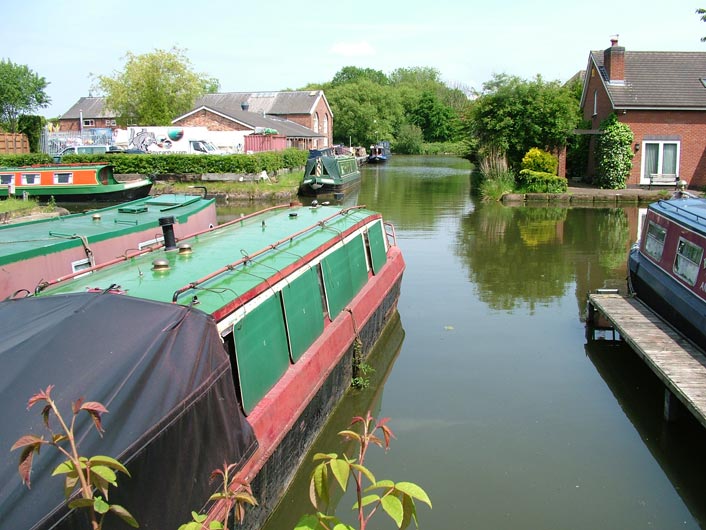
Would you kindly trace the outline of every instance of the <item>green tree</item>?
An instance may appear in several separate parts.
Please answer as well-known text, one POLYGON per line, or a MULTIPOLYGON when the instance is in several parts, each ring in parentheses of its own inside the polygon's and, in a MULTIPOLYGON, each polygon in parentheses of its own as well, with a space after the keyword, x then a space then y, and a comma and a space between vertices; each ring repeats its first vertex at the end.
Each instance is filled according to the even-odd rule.
POLYGON ((441 142, 451 140, 455 138, 458 125, 458 119, 452 108, 442 103, 434 93, 430 92, 423 92, 409 118, 411 123, 418 126, 423 132, 424 140, 428 142, 441 142))
POLYGON ((402 125, 397 135, 397 139, 393 145, 393 150, 401 154, 420 154, 424 139, 422 131, 418 126, 406 123, 402 125))
POLYGON ((597 170, 596 181, 599 187, 609 189, 625 189, 627 179, 632 168, 632 159, 634 154, 631 148, 634 136, 630 127, 626 124, 619 122, 614 112, 601 123, 600 129, 602 133, 597 137, 596 152, 596 166, 597 170))
POLYGON ((380 85, 389 85, 389 78, 381 71, 368 68, 360 68, 353 66, 347 66, 338 71, 334 76, 330 84, 332 86, 338 86, 349 83, 354 83, 365 79, 380 85))
POLYGON ((42 128, 46 120, 44 117, 35 115, 21 115, 18 120, 18 131, 22 133, 27 137, 31 152, 36 153, 40 152, 40 140, 42 128))
POLYGON ((189 111, 197 98, 206 93, 216 92, 219 87, 218 81, 204 74, 199 74, 194 72, 184 50, 174 47, 168 51, 157 49, 150 53, 139 55, 128 52, 125 58, 126 63, 122 71, 114 72, 113 76, 96 76, 96 87, 106 95, 106 106, 116 112, 118 124, 138 123, 142 125, 168 125, 176 117, 189 111))
MULTIPOLYGON (((700 18, 701 21, 706 21, 706 9, 702 8, 698 8, 695 13, 701 15, 700 18)), ((706 37, 702 37, 701 40, 702 42, 706 42, 706 37)))
POLYGON ((570 89, 556 82, 546 82, 539 75, 529 82, 518 77, 499 74, 483 85, 483 89, 465 115, 466 121, 465 131, 471 145, 476 144, 479 152, 469 153, 475 158, 490 150, 495 149, 506 153, 510 166, 517 170, 525 153, 532 147, 553 150, 565 147, 572 131, 580 121, 580 109, 570 89))
POLYGON ((45 107, 50 103, 50 99, 45 92, 48 82, 30 69, 25 65, 20 65, 4 59, 0 61, 0 121, 11 133, 18 132, 18 120, 21 115, 28 114, 45 107))

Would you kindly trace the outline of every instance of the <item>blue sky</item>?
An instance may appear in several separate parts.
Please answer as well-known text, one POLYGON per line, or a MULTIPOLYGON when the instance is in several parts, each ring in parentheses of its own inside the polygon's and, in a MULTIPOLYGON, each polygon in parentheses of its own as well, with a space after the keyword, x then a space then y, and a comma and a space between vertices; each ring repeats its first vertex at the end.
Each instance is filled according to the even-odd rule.
POLYGON ((185 50, 194 70, 219 79, 221 91, 263 91, 299 88, 310 82, 326 82, 344 66, 370 67, 388 73, 399 67, 435 67, 449 86, 479 88, 497 72, 528 78, 540 73, 545 79, 565 81, 586 65, 589 51, 609 47, 611 35, 619 35, 619 44, 630 50, 706 51, 700 38, 706 34, 706 25, 695 13, 696 7, 706 7, 706 0, 696 4, 679 0, 669 2, 650 0, 592 0, 580 3, 574 0, 501 1, 451 0, 428 1, 408 0, 298 2, 279 0, 229 0, 116 2, 27 0, 3 5, 0 57, 27 66, 50 82, 47 92, 53 103, 40 113, 52 118, 63 113, 80 97, 90 95, 91 75, 111 75, 122 68, 127 51, 138 54, 176 46, 185 50))

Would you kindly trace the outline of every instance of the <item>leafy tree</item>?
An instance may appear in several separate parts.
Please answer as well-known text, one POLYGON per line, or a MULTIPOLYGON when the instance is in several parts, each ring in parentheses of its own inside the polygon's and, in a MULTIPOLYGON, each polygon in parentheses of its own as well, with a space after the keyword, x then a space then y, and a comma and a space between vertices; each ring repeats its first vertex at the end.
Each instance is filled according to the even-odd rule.
POLYGON ((389 85, 389 78, 381 71, 368 68, 360 68, 353 66, 347 66, 338 71, 334 76, 331 82, 331 86, 338 86, 349 83, 354 83, 365 79, 380 85, 389 85))
POLYGON ((29 114, 50 104, 50 99, 45 92, 48 82, 26 66, 13 63, 9 60, 0 60, 0 120, 9 131, 13 133, 18 131, 18 120, 21 114, 29 114))
POLYGON ((397 138, 393 146, 393 150, 401 154, 418 154, 421 150, 424 139, 422 131, 418 126, 410 124, 403 124, 398 133, 397 138))
POLYGON ((409 118, 411 123, 420 127, 423 132, 424 140, 428 142, 446 141, 454 139, 458 120, 455 114, 451 108, 443 104, 432 92, 424 92, 412 112, 409 118))
POLYGON ((125 68, 112 76, 96 76, 96 87, 106 95, 106 106, 116 112, 118 124, 138 123, 142 125, 168 125, 175 117, 183 114, 191 109, 196 99, 205 93, 216 92, 220 86, 216 79, 194 72, 184 50, 174 47, 168 51, 157 49, 154 52, 138 55, 127 52, 125 68))
POLYGON ((614 189, 624 189, 632 167, 632 159, 634 154, 631 148, 634 136, 630 127, 626 124, 619 122, 614 112, 601 123, 600 129, 603 133, 597 137, 596 154, 596 163, 597 171, 596 182, 601 188, 614 189))
POLYGON ((535 147, 551 150, 564 147, 580 119, 580 110, 570 89, 564 87, 557 82, 545 82, 539 75, 529 82, 518 77, 499 74, 483 85, 483 89, 466 114, 466 134, 474 138, 481 153, 470 153, 476 156, 490 149, 495 149, 506 153, 510 166, 515 169, 519 168, 523 156, 530 148, 535 147))
POLYGON ((45 121, 45 117, 34 115, 21 115, 18 120, 18 130, 26 136, 28 140, 31 152, 36 153, 40 152, 40 140, 42 128, 45 121))
MULTIPOLYGON (((702 8, 698 8, 695 13, 701 15, 700 20, 702 21, 706 21, 706 9, 702 8)), ((706 42, 706 37, 702 37, 701 40, 702 42, 706 42)))

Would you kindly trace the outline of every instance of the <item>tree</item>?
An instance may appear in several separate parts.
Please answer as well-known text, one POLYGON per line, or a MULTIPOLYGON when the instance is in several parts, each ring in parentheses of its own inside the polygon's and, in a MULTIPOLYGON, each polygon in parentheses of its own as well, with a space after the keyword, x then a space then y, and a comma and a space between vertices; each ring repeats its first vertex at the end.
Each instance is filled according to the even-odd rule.
POLYGON ((354 83, 364 79, 380 85, 389 85, 389 78, 381 71, 368 68, 360 68, 353 66, 346 66, 337 72, 334 76, 331 82, 331 86, 338 86, 349 83, 354 83))
POLYGON ((499 74, 483 85, 483 89, 466 114, 466 134, 471 137, 471 144, 477 142, 479 150, 497 149, 507 154, 508 162, 513 169, 518 169, 525 153, 532 147, 553 150, 565 147, 568 139, 580 121, 580 110, 571 90, 556 82, 545 82, 539 75, 529 82, 518 77, 499 74))
POLYGON ((168 125, 176 117, 185 113, 191 109, 196 99, 206 93, 216 92, 220 86, 216 79, 194 72, 184 50, 174 47, 168 51, 157 49, 150 53, 135 55, 128 51, 124 69, 111 76, 96 76, 96 87, 106 95, 106 107, 115 112, 118 124, 125 125, 132 123, 143 125, 168 125))
POLYGON ((455 136, 458 121, 457 117, 451 108, 441 102, 433 92, 424 92, 409 117, 409 121, 413 124, 418 126, 423 132, 424 140, 428 142, 440 142, 452 140, 455 136))
MULTIPOLYGON (((695 13, 701 15, 700 20, 702 21, 706 21, 706 9, 702 8, 698 8, 695 13)), ((702 42, 706 42, 706 37, 702 37, 701 40, 702 42)))
POLYGON ((10 132, 17 132, 19 115, 29 114, 50 104, 50 99, 45 92, 48 82, 30 69, 25 65, 14 64, 9 60, 0 60, 0 119, 10 132))

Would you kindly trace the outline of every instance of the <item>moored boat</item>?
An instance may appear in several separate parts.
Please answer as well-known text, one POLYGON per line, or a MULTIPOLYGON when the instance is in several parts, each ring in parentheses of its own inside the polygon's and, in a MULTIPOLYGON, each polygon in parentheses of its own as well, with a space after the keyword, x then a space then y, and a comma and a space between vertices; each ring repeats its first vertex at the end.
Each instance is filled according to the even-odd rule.
POLYGON ((374 164, 387 162, 391 155, 390 144, 388 141, 382 141, 370 146, 370 151, 367 159, 368 163, 374 164))
POLYGON ((361 174, 355 157, 348 155, 323 155, 310 157, 307 161, 303 178, 298 192, 302 195, 314 195, 344 192, 360 183, 361 174))
POLYGON ((212 227, 217 223, 215 201, 198 196, 175 194, 165 194, 80 213, 9 224, 0 225, 0 300, 16 293, 23 296, 32 292, 44 282, 66 276, 84 269, 109 262, 121 256, 133 254, 148 246, 161 244, 163 240, 161 226, 169 224, 174 237, 178 240, 212 227))
MULTIPOLYGON (((245 527, 258 529, 283 493, 311 443, 349 385, 354 361, 364 358, 395 312, 405 262, 395 242, 394 229, 378 214, 363 208, 305 207, 275 207, 234 221, 179 242, 111 265, 89 269, 69 281, 52 282, 36 296, 0 302, 0 316, 11 331, 0 345, 0 396, 0 417, 7 440, 41 430, 42 416, 25 412, 26 399, 38 389, 56 383, 55 394, 66 404, 77 395, 104 403, 110 412, 102 418, 105 431, 102 438, 82 424, 81 454, 105 454, 121 459, 132 475, 111 492, 111 502, 124 505, 144 528, 175 528, 190 519, 190 511, 203 508, 211 492, 208 476, 225 461, 238 464, 235 480, 250 480, 259 505, 246 513, 245 527)), ((62 489, 47 472, 34 472, 31 493, 20 484, 15 465, 0 461, 0 511, 12 528, 82 528, 79 515, 64 508, 62 489)), ((49 472, 57 464, 45 450, 34 462, 49 472)), ((223 505, 208 506, 213 518, 222 515, 223 505)))
POLYGON ((706 246, 706 199, 687 196, 668 200, 660 200, 649 205, 642 229, 640 241, 633 246, 629 254, 629 290, 695 344, 706 350, 706 270, 704 260, 704 250, 706 246))
POLYGON ((95 164, 85 163, 71 164, 38 165, 15 167, 0 167, 0 198, 6 198, 10 195, 21 197, 25 195, 42 199, 53 197, 57 201, 73 202, 78 201, 108 201, 117 202, 134 200, 147 196, 152 188, 152 181, 147 178, 120 182, 114 177, 112 165, 104 163, 95 164))

